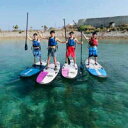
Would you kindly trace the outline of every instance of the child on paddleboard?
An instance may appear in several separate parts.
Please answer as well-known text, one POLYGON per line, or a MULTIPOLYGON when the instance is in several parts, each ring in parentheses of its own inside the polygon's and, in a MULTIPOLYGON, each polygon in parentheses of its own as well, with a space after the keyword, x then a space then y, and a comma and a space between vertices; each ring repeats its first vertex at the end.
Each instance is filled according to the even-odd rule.
POLYGON ((88 40, 89 48, 88 47, 89 51, 88 62, 88 66, 90 63, 90 58, 93 57, 95 58, 95 63, 97 66, 97 59, 98 55, 97 51, 98 41, 97 36, 97 32, 93 32, 91 38, 86 37, 83 33, 83 35, 86 40, 88 40))
POLYGON ((50 32, 50 37, 43 37, 41 34, 41 38, 43 39, 47 39, 48 41, 48 55, 47 64, 47 68, 48 68, 50 61, 51 57, 53 57, 54 62, 55 66, 54 70, 57 70, 57 60, 56 55, 58 46, 58 42, 61 43, 66 43, 62 41, 55 37, 55 31, 53 30, 51 31, 50 32))
POLYGON ((41 48, 39 35, 36 33, 35 34, 34 32, 33 37, 30 37, 28 34, 28 39, 32 41, 32 47, 34 59, 34 65, 36 65, 36 59, 38 56, 40 63, 40 65, 42 65, 41 56, 41 48))
POLYGON ((83 42, 79 42, 77 39, 76 37, 75 39, 74 32, 70 32, 69 35, 69 37, 67 41, 66 42, 67 46, 66 55, 66 63, 68 63, 68 58, 71 57, 73 58, 74 62, 74 67, 76 63, 76 43, 79 44, 83 44, 83 42))

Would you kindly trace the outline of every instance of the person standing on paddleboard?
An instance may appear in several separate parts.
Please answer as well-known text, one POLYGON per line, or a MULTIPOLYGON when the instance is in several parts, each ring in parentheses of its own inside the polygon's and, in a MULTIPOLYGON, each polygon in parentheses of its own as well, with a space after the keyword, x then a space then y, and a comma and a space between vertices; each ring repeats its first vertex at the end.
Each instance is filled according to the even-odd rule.
POLYGON ((97 65, 98 49, 97 51, 98 44, 97 33, 98 32, 94 32, 93 31, 92 36, 91 38, 86 37, 83 33, 84 38, 87 40, 88 40, 89 48, 88 47, 89 51, 88 62, 88 66, 90 63, 90 58, 93 57, 95 58, 95 64, 97 65))
POLYGON ((35 33, 34 32, 33 37, 30 37, 28 33, 28 39, 32 41, 32 47, 34 59, 34 67, 36 64, 36 58, 39 58, 40 64, 41 65, 42 65, 41 56, 41 48, 40 41, 41 39, 37 33, 35 33))
POLYGON ((69 37, 67 41, 66 42, 67 46, 66 55, 66 63, 68 63, 68 58, 71 57, 73 58, 74 62, 74 67, 76 63, 76 43, 79 44, 83 44, 83 42, 79 42, 77 39, 76 37, 75 39, 74 32, 73 31, 69 33, 69 37))
POLYGON ((55 37, 55 31, 53 30, 51 31, 50 32, 50 37, 43 37, 43 35, 40 37, 43 39, 47 39, 48 41, 48 53, 47 66, 46 67, 48 68, 50 61, 50 60, 52 56, 54 61, 55 67, 54 69, 57 70, 57 61, 56 54, 58 46, 58 42, 61 43, 66 43, 62 41, 55 37))

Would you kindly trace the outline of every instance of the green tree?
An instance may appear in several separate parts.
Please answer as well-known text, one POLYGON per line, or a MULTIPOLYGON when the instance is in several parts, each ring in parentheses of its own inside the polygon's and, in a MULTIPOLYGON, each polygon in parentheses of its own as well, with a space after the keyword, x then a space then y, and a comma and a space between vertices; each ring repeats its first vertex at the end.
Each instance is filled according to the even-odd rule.
POLYGON ((79 31, 88 31, 91 30, 89 31, 95 30, 95 27, 94 27, 90 25, 83 25, 79 26, 79 31))
POLYGON ((18 25, 14 25, 13 28, 14 31, 16 31, 20 28, 19 27, 18 25))

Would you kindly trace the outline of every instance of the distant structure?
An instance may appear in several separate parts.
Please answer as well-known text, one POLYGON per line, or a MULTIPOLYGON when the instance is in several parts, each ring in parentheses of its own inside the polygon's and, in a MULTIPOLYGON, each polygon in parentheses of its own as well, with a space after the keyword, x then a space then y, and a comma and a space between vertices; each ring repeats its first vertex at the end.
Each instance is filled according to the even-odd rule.
POLYGON ((91 25, 95 27, 107 27, 112 26, 113 27, 121 25, 128 24, 128 16, 116 16, 114 17, 110 17, 96 18, 82 19, 81 18, 78 22, 78 25, 91 25))

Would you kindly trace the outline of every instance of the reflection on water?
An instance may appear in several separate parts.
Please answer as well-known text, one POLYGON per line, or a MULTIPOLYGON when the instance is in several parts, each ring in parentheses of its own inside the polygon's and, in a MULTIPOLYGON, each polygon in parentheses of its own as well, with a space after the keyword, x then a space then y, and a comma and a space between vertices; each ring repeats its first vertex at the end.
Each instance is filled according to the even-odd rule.
MULTIPOLYGON (((128 67, 127 54, 128 56, 127 47, 128 47, 127 40, 115 41, 109 40, 101 41, 99 48, 99 62, 104 66, 107 71, 109 77, 106 79, 100 79, 90 76, 85 70, 84 77, 79 76, 76 80, 68 80, 64 79, 59 75, 54 82, 50 85, 43 87, 35 83, 35 77, 28 79, 19 79, 19 73, 27 67, 31 66, 33 59, 31 52, 31 41, 29 44, 29 51, 24 51, 24 40, 6 40, 8 41, 2 40, 4 41, 0 41, 0 47, 2 47, 0 51, 0 68, 1 66, 0 75, 0 128, 127 128, 128 126, 128 83, 128 78, 127 80, 128 72, 128 67)), ((58 54, 58 58, 61 63, 64 63, 64 58, 62 55, 65 55, 65 45, 61 44, 59 48, 58 54), (60 50, 61 52, 61 57, 60 56, 60 50)), ((42 49, 43 59, 46 59, 47 51, 47 44, 42 42, 42 49)), ((83 61, 87 58, 87 46, 88 45, 84 44, 83 49, 84 50, 83 61)), ((80 46, 77 46, 77 62, 79 65, 80 55, 80 46)))

